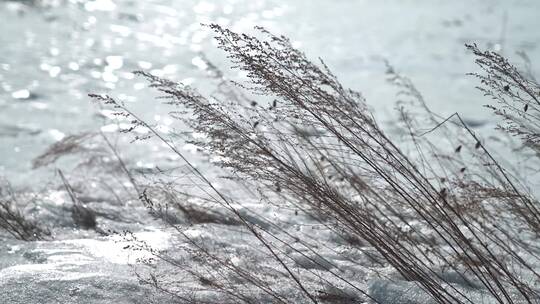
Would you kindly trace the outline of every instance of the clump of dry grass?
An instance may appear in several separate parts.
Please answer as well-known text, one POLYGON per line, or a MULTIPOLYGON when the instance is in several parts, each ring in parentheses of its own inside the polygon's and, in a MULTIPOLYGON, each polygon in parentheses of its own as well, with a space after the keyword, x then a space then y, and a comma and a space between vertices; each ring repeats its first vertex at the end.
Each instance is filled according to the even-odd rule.
MULTIPOLYGON (((33 169, 50 166, 57 166, 60 160, 73 156, 79 156, 73 161, 69 162, 71 165, 71 171, 78 180, 82 179, 84 182, 79 182, 72 188, 77 188, 76 190, 95 194, 102 193, 112 195, 117 204, 122 205, 129 199, 138 198, 140 191, 138 187, 138 183, 133 174, 133 168, 128 167, 120 153, 116 144, 102 132, 82 132, 70 135, 55 143, 50 146, 32 161, 33 169), (90 187, 91 183, 95 186, 90 187)), ((63 189, 66 183, 62 180, 63 189)))
POLYGON ((70 135, 55 143, 48 147, 47 150, 32 160, 32 165, 34 169, 52 164, 62 157, 68 155, 72 155, 89 151, 89 149, 82 144, 86 141, 96 136, 96 133, 82 133, 80 134, 70 135))
MULTIPOLYGON (((133 202, 139 207, 143 207, 138 200, 140 191, 138 183, 133 173, 136 169, 134 165, 126 162, 120 152, 117 140, 111 136, 101 132, 83 132, 69 135, 51 145, 33 160, 33 168, 54 167, 57 179, 48 186, 55 185, 57 190, 64 192, 68 199, 66 205, 60 207, 68 212, 57 213, 55 210, 51 212, 59 217, 66 216, 71 218, 59 219, 62 224, 95 231, 100 234, 107 235, 113 231, 111 225, 133 223, 137 221, 133 212, 127 212, 125 208, 133 202)), ((47 192, 36 193, 37 196, 43 195, 48 196, 47 192)))
POLYGON ((42 228, 39 226, 32 220, 24 216, 21 211, 17 207, 17 197, 7 182, 0 185, 0 228, 8 233, 15 238, 21 240, 28 241, 41 240, 45 238, 50 234, 47 229, 42 228))
MULTIPOLYGON (((238 34, 217 25, 210 25, 219 44, 237 68, 247 73, 250 83, 239 85, 227 79, 211 64, 209 70, 219 82, 218 88, 211 97, 203 96, 193 88, 138 71, 163 95, 164 103, 172 107, 170 114, 200 136, 187 140, 215 158, 213 163, 226 171, 237 184, 249 188, 252 199, 286 208, 296 208, 310 215, 320 224, 343 239, 356 240, 349 245, 360 250, 368 246, 376 251, 377 258, 393 268, 404 280, 413 282, 438 303, 474 303, 467 290, 447 281, 447 273, 453 274, 466 285, 479 287, 496 303, 537 302, 540 298, 539 291, 533 282, 540 279, 535 265, 538 261, 538 252, 524 239, 538 232, 538 202, 517 185, 495 159, 473 131, 456 115, 460 136, 450 136, 457 131, 446 126, 445 122, 428 110, 433 129, 428 132, 419 132, 418 122, 402 108, 401 118, 416 150, 416 158, 406 154, 380 127, 367 109, 366 102, 360 93, 344 88, 323 62, 314 64, 301 52, 293 48, 287 38, 273 35, 258 27, 265 40, 244 34, 238 34), (446 151, 427 137, 435 132, 445 132, 450 149, 446 151)), ((182 154, 175 144, 112 97, 101 95, 90 95, 132 120, 133 126, 146 128, 186 162, 197 185, 207 200, 224 207, 251 235, 281 268, 280 280, 289 279, 297 293, 276 288, 274 272, 256 265, 243 268, 227 260, 226 248, 216 248, 192 237, 177 225, 173 226, 188 242, 191 261, 177 260, 163 252, 154 252, 156 257, 174 266, 198 282, 198 287, 186 288, 162 287, 155 276, 150 276, 147 282, 160 289, 178 295, 180 301, 194 301, 211 290, 224 302, 319 302, 351 296, 320 292, 326 287, 344 285, 356 291, 356 300, 365 299, 377 302, 350 274, 322 261, 307 235, 299 238, 283 227, 270 223, 266 226, 256 224, 239 210, 235 201, 221 190, 182 154), (299 255, 325 272, 297 272, 295 264, 299 255), (197 271, 190 263, 198 260, 205 271, 197 271)), ((407 79, 390 70, 391 80, 422 106, 426 106, 421 96, 407 79)), ((511 68, 504 65, 499 69, 487 69, 489 76, 478 76, 495 89, 503 80, 489 80, 511 68)), ((163 215, 160 205, 144 192, 141 196, 151 211, 163 215)), ((526 104, 534 100, 525 99, 502 86, 504 95, 526 104)), ((514 134, 529 134, 526 139, 532 146, 538 133, 531 128, 514 134)), ((513 86, 532 92, 531 84, 520 77, 513 86)), ((481 59, 484 53, 474 51, 481 59)))
POLYGON ((538 153, 540 152, 540 86, 532 74, 521 71, 504 57, 492 51, 481 51, 476 44, 466 46, 476 57, 475 63, 485 72, 484 74, 474 73, 471 74, 479 79, 482 85, 477 88, 482 91, 484 95, 494 100, 497 104, 490 104, 486 106, 494 111, 494 113, 502 118, 503 124, 499 125, 500 129, 523 140, 524 145, 532 149, 538 153))

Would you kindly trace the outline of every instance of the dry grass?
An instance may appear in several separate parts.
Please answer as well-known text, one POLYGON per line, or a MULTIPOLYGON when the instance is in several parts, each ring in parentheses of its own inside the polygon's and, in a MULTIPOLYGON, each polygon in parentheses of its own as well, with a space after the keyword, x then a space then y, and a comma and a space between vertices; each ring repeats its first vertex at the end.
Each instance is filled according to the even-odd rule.
POLYGON ((15 238, 21 240, 27 241, 42 240, 51 234, 45 229, 39 226, 32 220, 25 216, 18 208, 18 199, 16 194, 11 189, 10 185, 3 182, 0 186, 0 228, 8 233, 15 238))
POLYGON ((477 45, 467 45, 468 49, 473 52, 476 57, 475 63, 485 72, 484 74, 474 73, 470 74, 480 79, 481 85, 479 88, 485 96, 489 97, 497 103, 486 106, 493 110, 495 114, 501 117, 503 124, 499 125, 500 129, 506 132, 522 139, 524 145, 539 153, 540 149, 540 86, 531 72, 526 67, 526 71, 521 71, 504 57, 494 52, 480 50, 477 45))
MULTIPOLYGON (((210 72, 218 81, 218 88, 211 97, 203 96, 192 88, 139 71, 163 96, 164 103, 172 107, 170 114, 201 136, 188 140, 214 157, 214 164, 223 169, 241 187, 249 189, 251 198, 272 205, 300 210, 343 239, 356 240, 348 245, 361 250, 370 247, 377 253, 374 259, 392 267, 404 281, 413 282, 438 303, 474 303, 467 290, 447 281, 447 274, 454 274, 466 285, 482 289, 494 303, 537 303, 540 297, 535 281, 540 279, 535 265, 539 262, 538 249, 528 243, 527 238, 536 238, 540 221, 539 204, 499 164, 475 133, 457 115, 443 121, 426 107, 421 95, 406 78, 390 70, 390 80, 426 111, 429 127, 413 118, 404 107, 400 110, 401 120, 415 152, 414 158, 404 153, 399 144, 388 137, 371 115, 361 94, 343 87, 322 61, 316 65, 291 46, 287 38, 273 35, 260 28, 264 40, 211 25, 219 44, 237 68, 247 73, 250 83, 239 85, 228 80, 214 66, 209 65, 210 72), (428 137, 444 134, 448 150, 428 137), (253 95, 262 95, 255 101, 253 95)), ((178 296, 179 302, 205 302, 211 290, 218 302, 274 302, 278 303, 376 300, 347 273, 324 262, 307 234, 299 239, 285 228, 261 218, 257 224, 238 209, 236 202, 187 159, 175 144, 110 96, 90 95, 130 119, 135 127, 147 128, 153 136, 161 140, 188 165, 196 190, 205 194, 204 199, 225 209, 260 245, 260 249, 280 266, 282 270, 271 270, 255 265, 243 268, 228 261, 224 249, 211 246, 186 234, 181 226, 173 225, 188 243, 191 260, 177 260, 163 252, 154 252, 156 258, 174 266, 186 276, 199 283, 195 287, 163 277, 149 276, 145 282, 161 290, 178 296), (300 256, 325 272, 299 272, 295 270, 295 256, 300 256), (339 290, 338 285, 353 288, 355 295, 321 292, 327 286, 339 290), (276 276, 281 280, 289 280, 297 293, 276 288, 276 276), (202 270, 192 267, 195 260, 202 270), (319 285, 312 283, 315 276, 319 285)), ((508 106, 522 105, 527 124, 519 124, 509 115, 502 115, 516 124, 506 131, 523 137, 527 145, 536 148, 538 111, 533 106, 539 87, 494 53, 483 53, 473 46, 473 51, 489 75, 479 77, 488 88, 482 90, 508 106), (518 89, 530 96, 516 93, 518 89)), ((143 191, 141 197, 152 212, 164 215, 159 197, 153 198, 143 191)), ((326 246, 320 239, 316 246, 326 246)))

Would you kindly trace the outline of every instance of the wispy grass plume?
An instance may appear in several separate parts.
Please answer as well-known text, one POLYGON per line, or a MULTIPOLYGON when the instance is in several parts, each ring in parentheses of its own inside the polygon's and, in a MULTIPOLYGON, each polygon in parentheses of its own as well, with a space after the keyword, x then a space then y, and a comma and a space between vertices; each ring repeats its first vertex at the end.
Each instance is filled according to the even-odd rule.
MULTIPOLYGON (((249 81, 241 84, 232 82, 210 65, 210 70, 219 82, 217 90, 208 98, 193 88, 139 71, 160 94, 164 103, 172 107, 170 114, 199 135, 187 140, 212 157, 212 163, 224 170, 239 189, 246 189, 246 198, 279 207, 300 210, 328 231, 349 242, 349 246, 358 250, 373 249, 373 260, 395 269, 402 281, 411 282, 438 303, 476 303, 470 290, 480 290, 494 303, 535 303, 540 299, 536 282, 540 277, 537 271, 538 250, 525 240, 538 232, 538 202, 514 183, 472 131, 457 115, 457 122, 465 135, 453 140, 451 129, 444 129, 444 121, 429 112, 433 132, 447 132, 450 149, 445 150, 419 132, 417 122, 403 110, 401 116, 418 152, 414 158, 408 155, 379 126, 367 108, 366 102, 360 93, 343 87, 322 60, 316 64, 292 46, 288 38, 273 35, 258 27, 264 39, 237 33, 211 24, 220 48, 226 52, 236 68, 246 73, 249 81)), ((206 300, 211 289, 224 302, 279 302, 378 301, 355 276, 317 254, 317 248, 329 245, 306 234, 299 237, 285 227, 271 223, 263 217, 256 220, 240 210, 241 203, 220 189, 183 155, 175 143, 110 96, 91 95, 130 119, 135 127, 146 128, 189 165, 196 189, 204 194, 202 199, 224 207, 261 247, 267 257, 277 262, 278 270, 269 270, 262 265, 235 263, 227 259, 227 246, 216 248, 191 235, 181 226, 173 225, 188 242, 191 261, 175 259, 165 253, 155 252, 156 257, 174 266, 199 283, 187 288, 162 286, 156 276, 150 276, 149 283, 179 296, 181 301, 206 300), (280 288, 276 280, 288 280, 295 289, 280 288), (189 263, 202 260, 202 270, 195 270, 189 263), (304 270, 299 271, 299 260, 303 260, 304 270)), ((530 83, 519 77, 508 91, 504 86, 501 94, 531 108, 523 111, 530 115, 535 97, 514 93, 518 88, 523 92, 533 92, 530 83)), ((396 73, 390 73, 396 83, 422 105, 423 100, 412 84, 396 73)), ((163 211, 159 202, 143 191, 140 197, 152 211, 163 211)), ((503 66, 493 71, 516 77, 516 72, 502 62, 503 66)), ((496 88, 501 80, 489 78, 479 77, 496 88)), ((525 137, 534 146, 536 133, 525 137)), ((344 254, 336 253, 341 258, 347 258, 344 254)))

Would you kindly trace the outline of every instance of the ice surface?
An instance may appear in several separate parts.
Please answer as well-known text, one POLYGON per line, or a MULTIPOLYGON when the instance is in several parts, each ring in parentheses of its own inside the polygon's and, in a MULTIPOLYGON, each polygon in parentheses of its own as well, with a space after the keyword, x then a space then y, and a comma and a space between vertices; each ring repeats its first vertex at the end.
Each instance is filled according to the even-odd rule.
MULTIPOLYGON (((73 239, 73 240, 12 244, 10 249, 0 251, 2 258, 2 268, 0 272, 1 303, 132 303, 148 303, 148 297, 149 291, 139 285, 131 267, 127 263, 136 263, 136 259, 142 257, 137 252, 133 253, 128 249, 123 249, 125 243, 117 242, 112 238, 103 238, 99 239, 73 239)), ((145 232, 145 235, 153 240, 162 240, 162 232, 145 232)))
MULTIPOLYGON (((219 66, 226 69, 229 65, 223 54, 216 50, 209 33, 199 23, 217 22, 238 31, 252 31, 253 25, 262 25, 277 33, 287 35, 312 58, 322 57, 346 86, 362 91, 378 116, 385 120, 391 120, 396 92, 385 84, 384 58, 413 80, 433 108, 444 115, 460 110, 465 119, 484 121, 491 119, 480 107, 484 102, 464 74, 477 69, 462 44, 476 41, 482 47, 500 50, 512 58, 518 49, 527 52, 533 63, 538 61, 537 13, 540 9, 540 2, 532 0, 524 1, 399 1, 395 0, 375 1, 276 1, 169 1, 135 2, 122 0, 117 1, 0 1, 0 18, 3 22, 0 37, 0 135, 30 125, 40 130, 54 130, 64 134, 91 129, 96 130, 104 123, 95 117, 98 110, 85 95, 90 92, 113 92, 117 96, 126 96, 131 108, 141 113, 160 114, 154 102, 147 102, 151 97, 147 90, 142 90, 130 71, 142 69, 176 80, 189 79, 190 83, 204 87, 198 51, 202 50, 219 66)), ((49 174, 41 171, 29 173, 28 164, 35 155, 59 137, 21 131, 10 137, 2 137, 0 175, 9 176, 13 183, 22 184, 28 179, 49 174)))

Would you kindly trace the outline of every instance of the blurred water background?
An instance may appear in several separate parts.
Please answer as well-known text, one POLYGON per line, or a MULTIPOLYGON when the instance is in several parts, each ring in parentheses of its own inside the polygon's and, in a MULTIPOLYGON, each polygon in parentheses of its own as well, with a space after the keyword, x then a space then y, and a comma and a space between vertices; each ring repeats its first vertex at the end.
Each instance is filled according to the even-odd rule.
POLYGON ((481 107, 487 101, 474 89, 475 81, 464 73, 476 70, 472 56, 464 48, 464 43, 475 42, 483 48, 499 51, 512 58, 517 58, 516 51, 525 51, 533 63, 533 69, 540 64, 540 42, 539 27, 540 0, 378 0, 336 0, 332 1, 314 0, 222 0, 218 1, 170 0, 135 1, 131 0, 65 0, 0 1, 0 174, 19 186, 32 186, 48 176, 45 170, 31 170, 31 161, 49 145, 70 134, 88 130, 116 131, 114 125, 107 125, 108 112, 94 105, 86 95, 91 92, 108 93, 124 101, 137 112, 148 114, 150 119, 165 127, 171 123, 142 80, 130 73, 135 70, 147 70, 157 75, 197 86, 205 86, 205 74, 200 72, 201 62, 199 58, 201 51, 218 66, 229 67, 226 59, 213 43, 211 33, 200 24, 215 22, 237 31, 252 32, 255 25, 261 25, 278 34, 286 35, 311 58, 322 57, 344 84, 363 93, 381 121, 392 119, 396 91, 385 82, 385 59, 414 81, 432 108, 443 115, 458 111, 479 125, 493 123, 488 111, 481 107))

